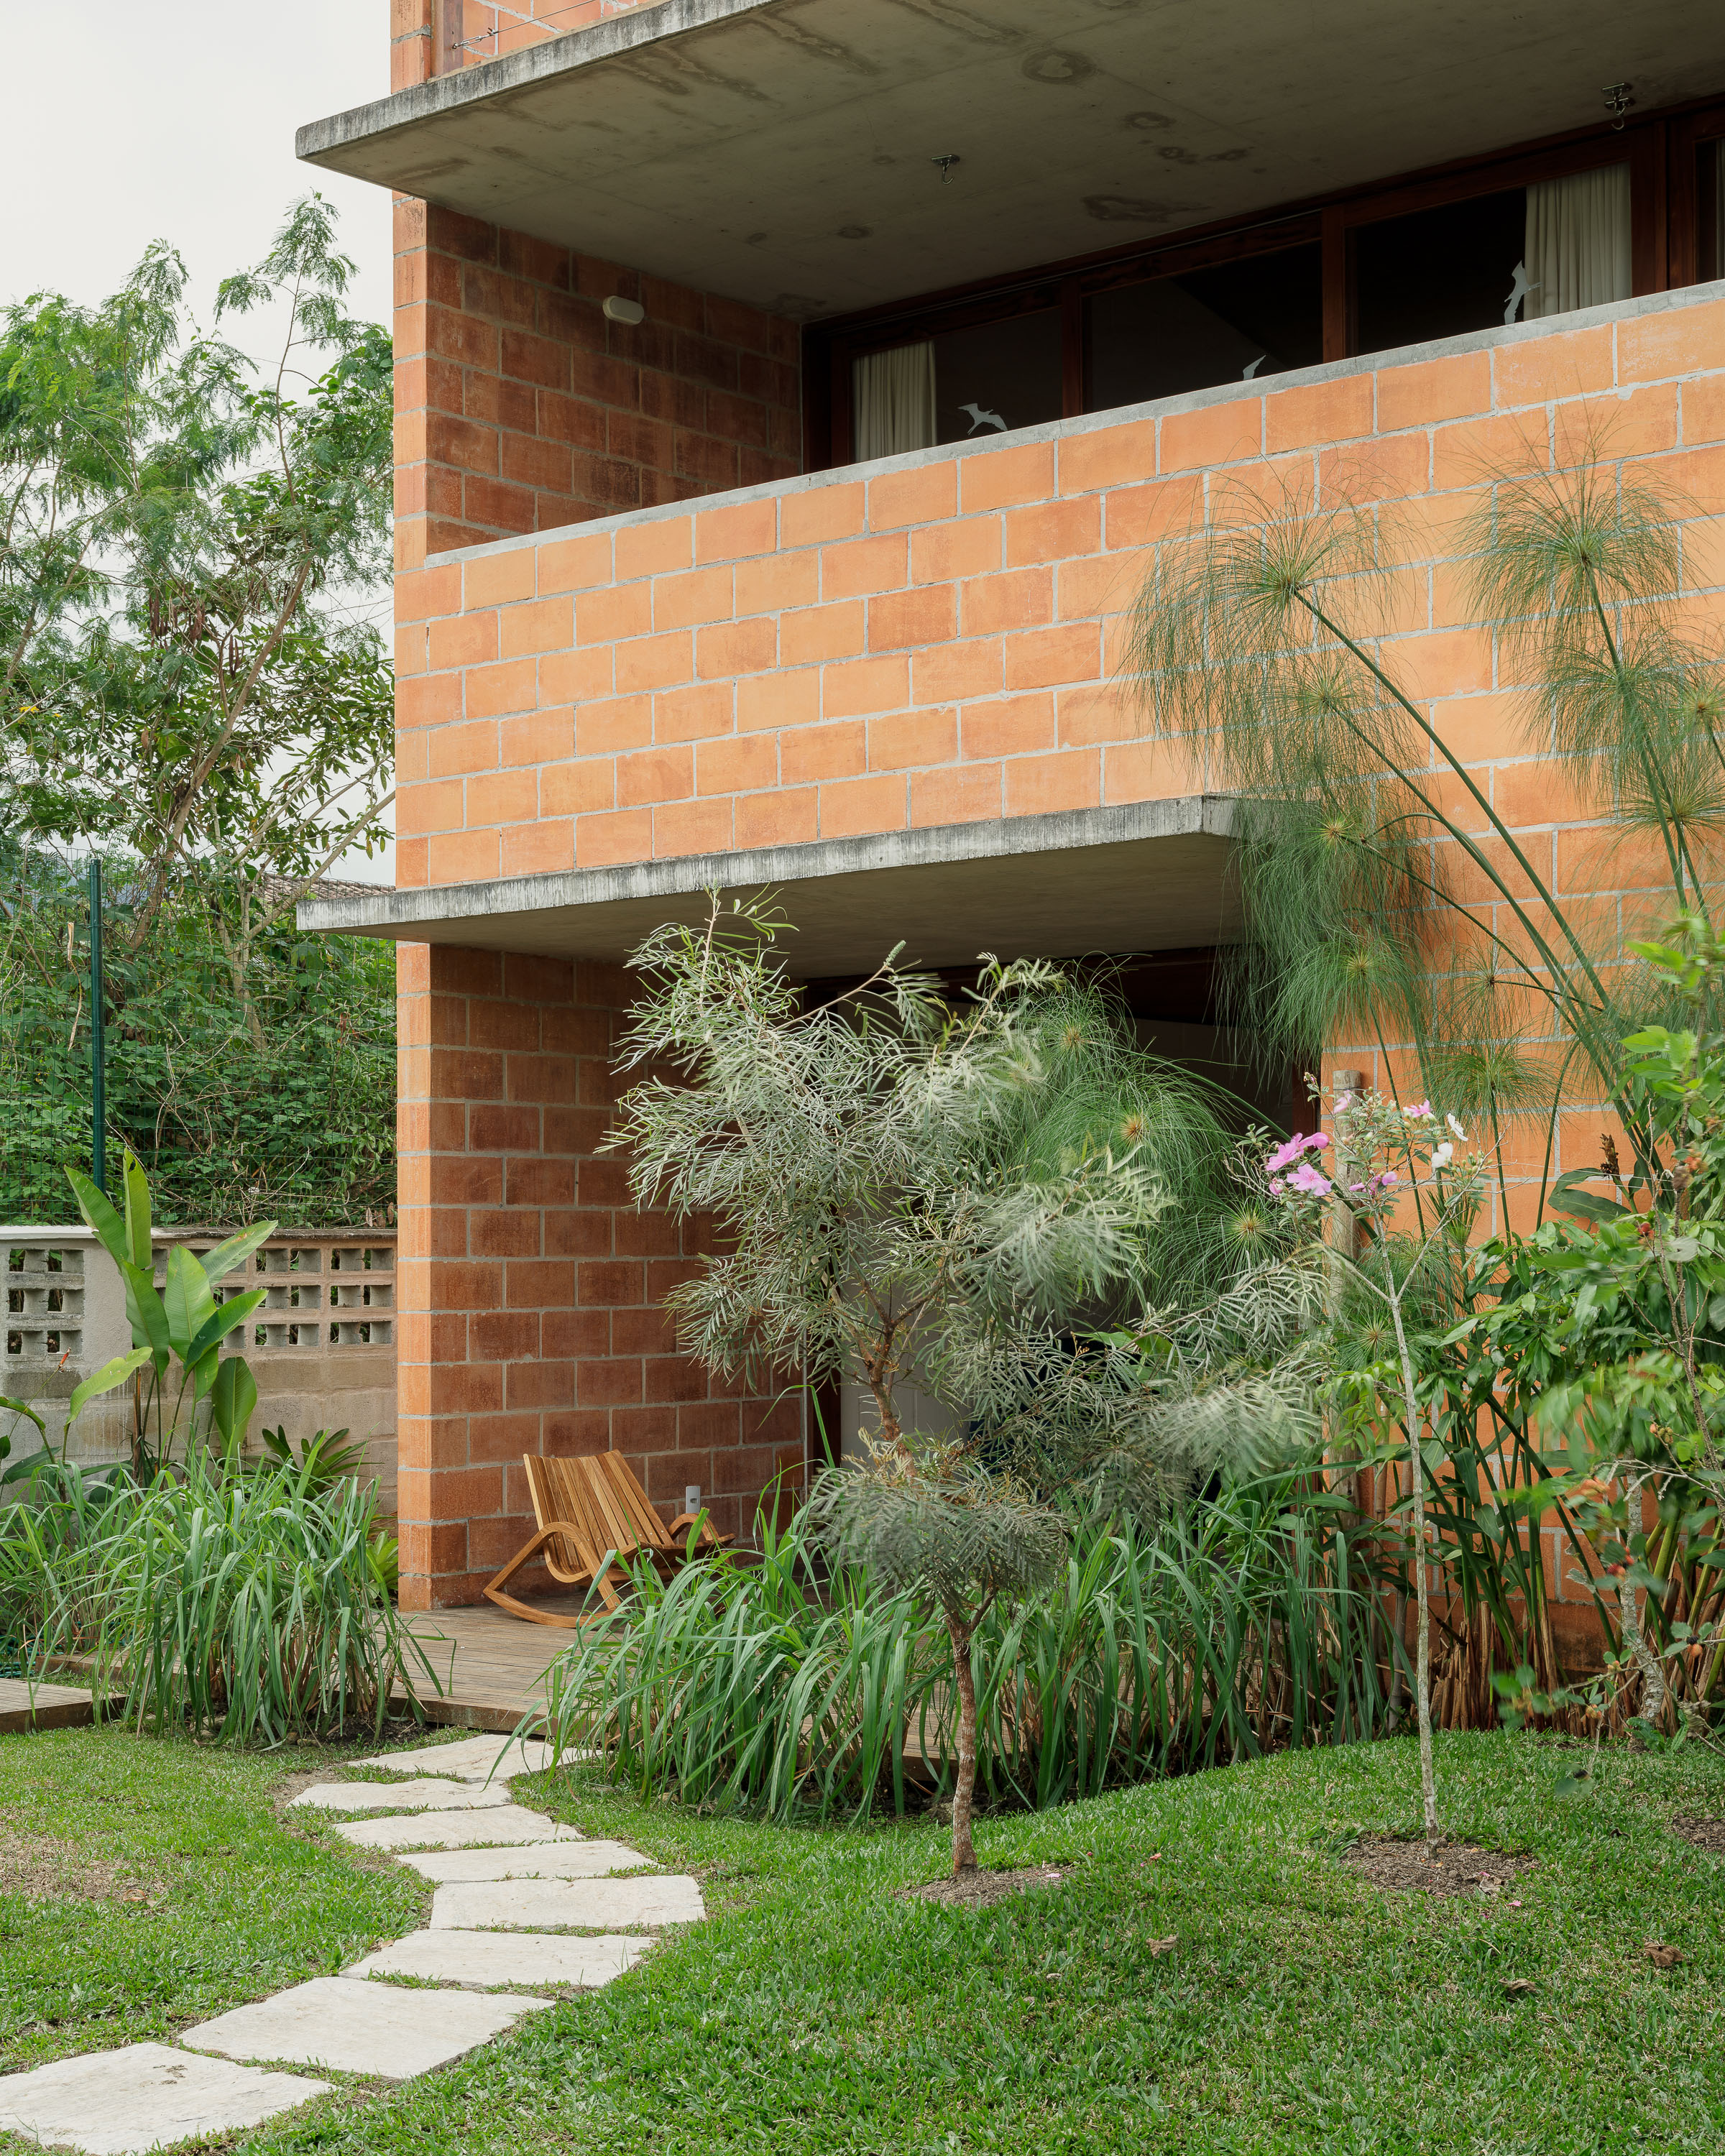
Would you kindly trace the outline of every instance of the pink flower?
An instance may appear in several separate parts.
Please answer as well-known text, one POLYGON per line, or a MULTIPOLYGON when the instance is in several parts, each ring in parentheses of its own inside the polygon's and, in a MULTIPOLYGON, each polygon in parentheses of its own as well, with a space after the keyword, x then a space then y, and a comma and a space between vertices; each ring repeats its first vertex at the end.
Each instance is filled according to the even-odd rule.
POLYGON ((1322 1152, 1328 1147, 1330 1142, 1328 1135, 1322 1133, 1303 1134, 1296 1133, 1276 1150, 1265 1163, 1266 1173, 1275 1174, 1286 1169, 1308 1152, 1322 1152))
POLYGON ((1287 1178, 1291 1188, 1317 1196, 1326 1196, 1332 1190, 1332 1182, 1308 1163, 1301 1163, 1287 1178))
POLYGON ((1409 1120, 1430 1120, 1434 1112, 1428 1099, 1407 1108, 1405 1113, 1409 1120))

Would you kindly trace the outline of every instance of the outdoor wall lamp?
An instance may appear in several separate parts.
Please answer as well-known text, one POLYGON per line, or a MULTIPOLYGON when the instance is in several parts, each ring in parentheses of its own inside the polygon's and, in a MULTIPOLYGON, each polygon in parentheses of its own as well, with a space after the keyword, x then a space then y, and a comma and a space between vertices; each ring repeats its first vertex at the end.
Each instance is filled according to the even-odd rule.
POLYGON ((644 309, 641 303, 614 294, 603 300, 602 311, 608 320, 632 326, 639 324, 644 318, 644 309))

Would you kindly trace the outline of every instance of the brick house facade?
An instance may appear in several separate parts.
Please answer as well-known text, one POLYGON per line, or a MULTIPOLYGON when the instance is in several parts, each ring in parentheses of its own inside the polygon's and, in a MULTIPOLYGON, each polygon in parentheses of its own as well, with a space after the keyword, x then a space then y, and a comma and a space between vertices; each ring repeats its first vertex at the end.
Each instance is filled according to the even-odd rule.
MULTIPOLYGON (((1725 289, 1660 225, 1656 274, 1638 209, 1636 290, 1601 306, 1373 352, 1331 351, 1351 333, 1331 309, 1318 362, 856 463, 819 464, 814 392, 842 377, 807 321, 503 224, 455 202, 397 203, 398 838, 395 899, 305 908, 305 925, 397 937, 401 998, 400 1482, 404 1603, 427 1607, 470 1600, 527 1525, 523 1451, 626 1450, 663 1502, 698 1483, 726 1529, 743 1532, 762 1489, 803 1476, 810 1440, 800 1394, 740 1398, 678 1356, 658 1302, 701 1253, 672 1223, 629 1205, 621 1163, 602 1148, 614 1086, 608 1061, 632 993, 622 958, 652 912, 687 911, 706 882, 777 883, 789 912, 834 923, 807 970, 841 973, 860 937, 952 963, 979 947, 936 947, 973 879, 1034 920, 1080 921, 1055 952, 1181 948, 1226 941, 1225 818, 1188 758, 1150 739, 1117 681, 1122 618, 1154 540, 1271 496, 1381 506, 1403 556, 1389 653, 1556 893, 1615 896, 1626 921, 1661 881, 1656 867, 1608 843, 1581 775, 1524 740, 1502 648, 1467 611, 1455 532, 1496 470, 1530 456, 1560 466, 1591 439, 1626 473, 1652 471, 1695 506, 1685 533, 1686 592, 1711 611, 1725 582, 1717 511, 1725 498, 1725 289), (641 321, 608 318, 606 299, 636 302, 641 321)), ((721 7, 440 6, 395 0, 392 53, 403 140, 523 90, 506 56, 542 44, 534 95, 603 61, 669 67, 660 48, 617 44, 620 16, 660 17, 673 59, 721 7), (435 76, 462 69, 460 105, 435 76)), ((1559 1169, 1594 1157, 1599 1110, 1579 1100, 1559 1129, 1559 1169)), ((1541 1168, 1510 1141, 1510 1218, 1525 1226, 1541 1168)), ((1336 1042, 1330 1061, 1378 1073, 1375 1048, 1336 1042)), ((1686 120, 1686 156, 1714 138, 1686 120)))

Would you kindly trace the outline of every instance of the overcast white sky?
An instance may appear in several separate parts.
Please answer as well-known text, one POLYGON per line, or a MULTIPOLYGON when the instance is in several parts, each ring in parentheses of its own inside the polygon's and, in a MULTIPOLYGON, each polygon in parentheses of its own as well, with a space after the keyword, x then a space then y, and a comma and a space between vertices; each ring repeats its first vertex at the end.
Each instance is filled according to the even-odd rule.
MULTIPOLYGON (((297 163, 292 145, 298 124, 388 94, 389 0, 0 0, 0 49, 6 53, 5 139, 10 208, 0 240, 0 296, 10 301, 47 286, 90 304, 117 288, 152 238, 166 238, 179 249, 193 276, 193 301, 206 326, 218 280, 261 256, 290 203, 315 186, 340 208, 342 245, 359 267, 352 312, 388 322, 390 305, 390 213, 388 192, 297 163)), ((270 326, 262 317, 230 320, 225 332, 243 348, 265 357, 270 326)), ((393 865, 361 859, 340 864, 340 874, 387 882, 393 865)))

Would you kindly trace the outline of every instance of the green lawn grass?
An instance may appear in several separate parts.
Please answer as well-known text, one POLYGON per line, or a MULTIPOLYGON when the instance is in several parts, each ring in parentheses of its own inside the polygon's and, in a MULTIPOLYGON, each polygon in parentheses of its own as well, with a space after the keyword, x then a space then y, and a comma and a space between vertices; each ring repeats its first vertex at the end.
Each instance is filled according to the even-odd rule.
MULTIPOLYGON (((1450 1830, 1538 1860, 1497 1902, 1382 1895, 1337 1861, 1354 1833, 1408 1830, 1417 1816, 1417 1760, 1410 1741, 1277 1758, 1043 1814, 986 1818, 977 1832, 984 1865, 1053 1861, 1070 1867, 1065 1884, 977 1912, 896 1900, 892 1890, 942 1870, 946 1835, 931 1824, 829 1830, 701 1819, 610 1789, 586 1768, 517 1784, 520 1799, 701 1876, 712 1916, 606 1991, 562 2002, 501 2043, 416 2083, 339 2095, 228 2146, 253 2152, 456 2150, 485 2156, 585 2151, 687 2156, 969 2156, 1065 2151, 1592 2152, 1717 2149, 1725 2123, 1725 1866, 1671 1835, 1672 1815, 1725 1816, 1725 1763, 1702 1753, 1608 1756, 1591 1794, 1558 1799, 1553 1784, 1577 1755, 1534 1738, 1476 1735, 1439 1739, 1440 1794, 1450 1830), (1640 1953, 1650 1938, 1681 1948, 1683 1963, 1662 1972, 1640 1953)), ((408 1873, 361 1863, 318 1826, 289 1832, 270 1811, 270 1787, 315 1755, 234 1756, 106 1732, 66 1732, 0 1745, 0 1804, 9 1824, 157 1869, 161 1905, 3 1902, 3 2066, 151 2035, 342 1961, 414 1920, 424 1892, 408 1873)))

